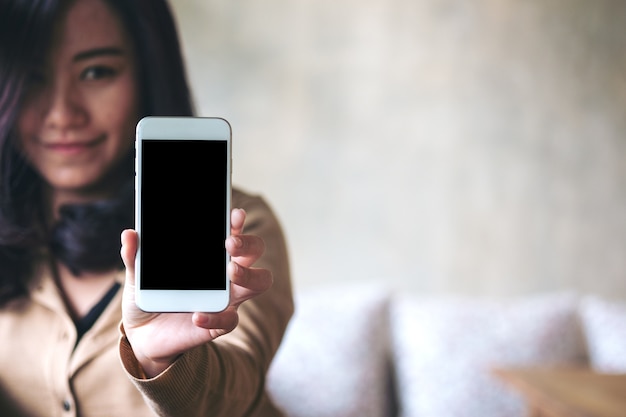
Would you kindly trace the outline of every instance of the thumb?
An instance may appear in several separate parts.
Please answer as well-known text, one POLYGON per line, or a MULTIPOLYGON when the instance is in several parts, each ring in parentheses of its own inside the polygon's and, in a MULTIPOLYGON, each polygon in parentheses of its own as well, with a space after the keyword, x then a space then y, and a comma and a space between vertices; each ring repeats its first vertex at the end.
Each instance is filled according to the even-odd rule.
POLYGON ((138 236, 136 231, 131 229, 125 229, 121 235, 121 243, 122 245, 120 253, 126 270, 126 278, 127 284, 134 285, 135 265, 135 260, 138 244, 138 236))

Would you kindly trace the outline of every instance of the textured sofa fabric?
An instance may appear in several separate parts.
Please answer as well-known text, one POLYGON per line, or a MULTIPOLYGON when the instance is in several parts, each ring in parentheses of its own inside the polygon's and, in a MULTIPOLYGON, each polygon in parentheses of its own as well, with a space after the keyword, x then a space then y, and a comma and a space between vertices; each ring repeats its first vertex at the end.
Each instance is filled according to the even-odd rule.
POLYGON ((394 402, 389 392, 390 371, 389 360, 388 306, 390 294, 380 287, 352 288, 354 287, 335 287, 296 294, 296 312, 268 375, 268 385, 276 401, 288 412, 290 417, 383 417, 390 414, 390 408, 394 402))
POLYGON ((575 297, 560 294, 505 300, 489 300, 463 297, 433 298, 404 297, 393 303, 391 318, 393 353, 397 369, 400 408, 402 417, 422 416, 435 417, 505 417, 522 416, 526 414, 521 398, 500 383, 490 372, 494 367, 503 366, 538 365, 547 366, 581 363, 585 356, 585 347, 578 323, 575 297))
POLYGON ((626 372, 626 302, 609 301, 596 296, 565 292, 502 298, 473 297, 449 295, 409 295, 390 292, 379 286, 306 289, 296 293, 296 312, 268 375, 268 388, 275 401, 292 417, 524 417, 527 413, 522 398, 499 381, 491 372, 495 366, 589 366, 605 372, 626 372))
POLYGON ((587 296, 582 299, 580 312, 588 346, 590 365, 600 371, 608 373, 626 373, 626 303, 622 301, 610 300, 595 296, 587 296))

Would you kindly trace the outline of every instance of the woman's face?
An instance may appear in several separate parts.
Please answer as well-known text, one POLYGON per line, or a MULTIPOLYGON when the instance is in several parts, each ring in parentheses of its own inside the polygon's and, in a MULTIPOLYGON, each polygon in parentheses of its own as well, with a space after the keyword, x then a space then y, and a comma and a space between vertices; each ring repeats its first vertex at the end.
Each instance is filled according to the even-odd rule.
POLYGON ((36 68, 30 78, 30 85, 21 109, 18 122, 19 145, 29 161, 51 187, 56 202, 91 199, 107 195, 117 183, 116 177, 127 174, 115 169, 118 162, 127 155, 134 142, 134 131, 139 112, 139 105, 135 58, 130 39, 118 17, 103 0, 79 0, 72 3, 54 35, 49 55, 41 68, 36 68))

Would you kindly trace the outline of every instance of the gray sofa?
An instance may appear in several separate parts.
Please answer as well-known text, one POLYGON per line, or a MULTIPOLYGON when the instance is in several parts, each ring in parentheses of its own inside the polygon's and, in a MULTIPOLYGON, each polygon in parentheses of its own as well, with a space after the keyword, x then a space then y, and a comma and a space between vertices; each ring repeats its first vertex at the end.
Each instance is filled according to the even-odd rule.
POLYGON ((526 365, 557 366, 567 365, 588 366, 607 372, 626 372, 626 302, 570 292, 547 293, 512 297, 475 297, 459 295, 427 295, 401 294, 372 285, 333 288, 311 288, 296 292, 296 312, 268 375, 268 388, 274 400, 292 417, 521 417, 527 414, 522 398, 501 383, 491 372, 494 367, 526 365))

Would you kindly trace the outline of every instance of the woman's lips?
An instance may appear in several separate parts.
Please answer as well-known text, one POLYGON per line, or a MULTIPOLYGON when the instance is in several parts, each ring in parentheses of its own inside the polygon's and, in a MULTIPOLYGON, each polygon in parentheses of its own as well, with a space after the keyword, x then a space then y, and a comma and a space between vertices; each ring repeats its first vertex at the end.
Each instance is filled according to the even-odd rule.
POLYGON ((90 149, 98 145, 104 141, 104 135, 98 138, 90 141, 81 142, 83 141, 70 142, 60 141, 56 142, 46 143, 44 145, 45 148, 54 152, 66 155, 71 155, 78 154, 85 151, 90 149))

